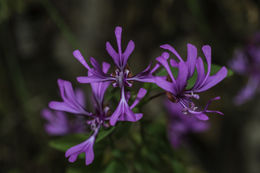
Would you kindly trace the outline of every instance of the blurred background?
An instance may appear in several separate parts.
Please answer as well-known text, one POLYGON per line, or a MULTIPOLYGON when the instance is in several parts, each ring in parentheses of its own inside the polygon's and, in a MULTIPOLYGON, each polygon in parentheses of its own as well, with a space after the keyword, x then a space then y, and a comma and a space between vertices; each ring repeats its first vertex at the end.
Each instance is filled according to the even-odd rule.
MULTIPOLYGON (((186 43, 192 43, 201 51, 202 45, 208 44, 212 46, 213 53, 212 60, 214 64, 227 66, 233 55, 235 49, 243 47, 254 33, 259 31, 260 21, 260 0, 213 0, 209 1, 191 0, 124 0, 0 0, 0 172, 6 173, 33 172, 65 172, 69 164, 63 153, 49 147, 48 143, 53 137, 48 136, 44 130, 44 122, 40 114, 41 110, 47 106, 50 100, 59 100, 56 78, 68 79, 76 86, 81 86, 76 81, 76 76, 85 75, 86 71, 72 56, 73 50, 80 49, 86 58, 92 56, 100 61, 105 60, 111 62, 111 59, 105 50, 105 42, 109 40, 115 45, 114 30, 115 26, 119 25, 123 27, 123 46, 131 39, 135 42, 136 48, 130 60, 134 72, 138 72, 161 53, 159 45, 170 42, 184 58, 186 54, 186 43)), ((228 173, 260 173, 260 102, 259 95, 242 106, 235 106, 232 99, 247 82, 247 78, 234 74, 209 91, 200 96, 206 99, 221 95, 222 100, 213 104, 215 109, 223 111, 225 116, 214 115, 210 116, 211 129, 205 133, 193 136, 188 149, 184 147, 180 149, 191 155, 187 164, 196 167, 189 172, 228 173)), ((155 116, 161 112, 163 107, 154 106, 164 98, 158 98, 151 102, 145 107, 144 116, 155 116)), ((165 169, 160 172, 172 172, 165 169)), ((170 145, 165 139, 166 145, 170 145)), ((134 172, 140 172, 134 169, 134 172)))

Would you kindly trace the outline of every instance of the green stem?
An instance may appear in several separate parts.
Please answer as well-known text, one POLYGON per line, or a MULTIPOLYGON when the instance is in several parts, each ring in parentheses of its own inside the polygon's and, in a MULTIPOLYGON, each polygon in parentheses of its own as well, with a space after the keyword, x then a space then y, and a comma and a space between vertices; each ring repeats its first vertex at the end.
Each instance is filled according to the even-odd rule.
MULTIPOLYGON (((19 63, 13 50, 15 50, 14 43, 13 33, 11 32, 12 28, 11 26, 6 23, 4 23, 0 25, 1 40, 2 51, 2 55, 5 60, 8 74, 14 93, 14 95, 17 100, 22 111, 20 113, 25 115, 28 125, 28 127, 32 129, 32 131, 37 131, 34 129, 38 128, 38 122, 36 116, 33 116, 29 106, 28 103, 29 97, 30 99, 29 93, 26 87, 24 77, 23 77, 19 63)), ((17 110, 20 107, 16 107, 17 110)))
POLYGON ((46 9, 50 17, 57 26, 61 31, 64 37, 66 38, 73 48, 74 49, 79 49, 79 44, 78 46, 77 41, 75 37, 72 33, 69 28, 64 21, 56 9, 53 5, 49 0, 43 0, 41 1, 43 5, 46 9))

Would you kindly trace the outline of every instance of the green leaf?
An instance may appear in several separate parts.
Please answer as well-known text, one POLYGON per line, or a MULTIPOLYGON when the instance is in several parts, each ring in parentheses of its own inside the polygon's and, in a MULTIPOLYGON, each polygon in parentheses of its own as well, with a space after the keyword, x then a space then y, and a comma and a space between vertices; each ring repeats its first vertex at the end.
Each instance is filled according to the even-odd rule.
POLYGON ((66 173, 82 173, 83 171, 82 170, 78 168, 72 168, 74 167, 71 168, 67 168, 66 173))
POLYGON ((125 164, 121 160, 115 159, 109 163, 104 170, 104 171, 101 172, 106 173, 123 173, 121 172, 127 173, 129 172, 125 164))
POLYGON ((119 169, 117 168, 120 168, 120 164, 118 162, 114 161, 112 161, 107 167, 104 172, 105 173, 112 173, 119 172, 119 169))
POLYGON ((176 160, 175 159, 172 163, 173 172, 180 173, 186 173, 184 165, 180 162, 176 160))
MULTIPOLYGON (((61 151, 65 151, 71 147, 80 143, 84 141, 89 138, 90 134, 70 134, 72 135, 67 135, 51 141, 49 142, 49 146, 56 149, 61 151)), ((101 129, 97 137, 96 142, 97 143, 104 139, 104 138, 110 134, 114 131, 115 127, 111 127, 111 128, 107 130, 101 129)))
POLYGON ((56 149, 61 151, 65 151, 71 147, 80 143, 87 139, 89 136, 90 135, 82 134, 70 134, 72 135, 68 135, 61 137, 58 139, 53 140, 49 142, 49 146, 56 149))
POLYGON ((107 130, 102 130, 102 128, 98 134, 96 141, 98 143, 99 142, 109 135, 114 131, 115 127, 111 127, 111 128, 107 130))
MULTIPOLYGON (((218 65, 213 64, 211 66, 211 75, 215 74, 223 67, 218 65)), ((227 77, 231 77, 233 75, 233 71, 230 69, 228 69, 228 72, 227 77)))

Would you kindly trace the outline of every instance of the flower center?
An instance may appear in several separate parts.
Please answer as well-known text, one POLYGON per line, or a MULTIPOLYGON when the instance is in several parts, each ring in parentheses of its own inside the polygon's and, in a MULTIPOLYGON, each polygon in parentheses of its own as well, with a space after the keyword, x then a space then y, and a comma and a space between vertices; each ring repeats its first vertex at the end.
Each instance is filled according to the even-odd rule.
POLYGON ((94 131, 98 128, 100 127, 100 126, 103 122, 104 121, 97 117, 92 120, 87 121, 87 123, 90 127, 91 130, 94 131))
POLYGON ((123 88, 121 87, 126 86, 131 87, 132 85, 133 84, 129 81, 127 81, 127 78, 132 77, 132 74, 128 68, 126 68, 122 71, 118 69, 116 69, 114 73, 111 75, 115 78, 115 82, 113 84, 114 87, 118 87, 123 88))
POLYGON ((193 98, 198 100, 200 98, 198 94, 194 94, 193 92, 189 93, 186 93, 180 96, 175 96, 171 93, 170 92, 166 92, 166 97, 167 95, 168 99, 174 103, 180 103, 183 108, 182 112, 184 113, 182 114, 187 114, 191 113, 192 114, 196 114, 201 113, 198 108, 192 100, 193 98))

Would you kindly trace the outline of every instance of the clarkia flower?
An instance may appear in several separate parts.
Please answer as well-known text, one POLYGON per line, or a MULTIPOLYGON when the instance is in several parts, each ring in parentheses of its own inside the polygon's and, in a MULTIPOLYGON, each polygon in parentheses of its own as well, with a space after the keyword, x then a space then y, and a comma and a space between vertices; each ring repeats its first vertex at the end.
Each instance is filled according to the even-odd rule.
MULTIPOLYGON (((58 102, 54 101, 50 102, 49 107, 55 110, 63 111, 72 113, 80 115, 77 116, 81 116, 85 117, 85 125, 89 126, 93 133, 87 140, 78 145, 74 146, 67 150, 65 156, 69 158, 69 162, 75 162, 79 154, 84 152, 86 157, 85 161, 86 165, 91 164, 94 158, 94 154, 93 147, 94 143, 99 131, 102 126, 109 127, 105 120, 109 120, 108 114, 109 108, 103 106, 103 102, 104 94, 108 86, 107 83, 97 83, 91 84, 92 89, 93 93, 93 104, 96 112, 92 113, 88 112, 84 106, 82 97, 79 97, 74 91, 70 82, 59 79, 58 83, 60 87, 61 97, 63 98, 63 102, 58 102)), ((102 68, 105 70, 109 68, 105 63, 102 68)))
POLYGON ((168 118, 168 137, 170 141, 170 142, 174 148, 178 148, 188 135, 192 133, 199 133, 205 131, 209 128, 209 123, 205 121, 202 121, 193 116, 188 116, 183 114, 182 110, 182 106, 179 104, 174 104, 168 100, 165 102, 165 106, 167 110, 169 115, 168 118))
POLYGON ((127 62, 134 49, 135 45, 133 41, 131 39, 129 42, 125 51, 122 54, 121 41, 122 27, 116 27, 115 32, 115 34, 117 42, 118 51, 117 53, 108 41, 106 44, 106 49, 108 53, 112 58, 116 66, 116 68, 114 72, 110 74, 106 73, 103 72, 98 62, 92 57, 90 58, 90 62, 93 67, 91 68, 85 60, 79 50, 75 50, 73 53, 74 57, 89 71, 93 74, 92 75, 79 77, 77 79, 80 83, 84 83, 101 82, 108 81, 112 83, 114 87, 118 87, 122 88, 124 86, 131 87, 133 81, 146 82, 154 82, 153 77, 151 72, 153 72, 156 70, 150 68, 150 64, 145 70, 135 75, 133 75, 127 65, 127 62))
POLYGON ((126 121, 137 121, 142 117, 138 116, 142 114, 135 114, 131 109, 127 102, 125 97, 126 87, 131 87, 133 82, 133 81, 146 82, 154 82, 154 78, 152 74, 157 68, 158 70, 158 65, 151 69, 149 64, 146 69, 139 73, 134 76, 127 65, 127 62, 134 49, 135 45, 133 41, 130 40, 124 52, 122 52, 121 44, 122 28, 120 27, 116 27, 115 32, 117 43, 118 50, 116 52, 109 42, 106 43, 106 49, 108 53, 112 58, 116 66, 115 71, 110 74, 101 70, 101 66, 99 64, 95 59, 91 57, 90 60, 92 67, 90 67, 83 57, 79 50, 75 50, 73 53, 74 56, 92 75, 79 77, 77 78, 78 82, 82 83, 86 83, 105 82, 108 84, 112 83, 113 87, 120 87, 121 97, 118 106, 115 111, 112 115, 110 121, 110 125, 115 125, 117 120, 126 121))
MULTIPOLYGON (((186 114, 191 114, 195 115, 198 119, 203 120, 208 120, 206 113, 212 112, 222 114, 221 112, 215 111, 207 110, 208 106, 203 109, 198 108, 193 101, 193 99, 199 100, 199 93, 205 91, 211 88, 217 84, 224 79, 227 75, 227 71, 226 67, 222 67, 215 75, 210 76, 211 68, 211 47, 207 45, 203 46, 202 50, 205 56, 207 64, 207 73, 205 73, 204 64, 201 58, 197 56, 197 51, 196 47, 191 44, 187 44, 187 59, 185 62, 173 47, 167 44, 160 47, 171 52, 177 57, 177 61, 174 59, 170 59, 170 66, 168 62, 169 56, 168 52, 164 52, 161 56, 156 59, 166 70, 168 74, 167 78, 159 76, 155 79, 157 85, 166 91, 169 99, 173 102, 180 104, 183 108, 183 112, 186 114), (195 83, 191 89, 187 89, 187 83, 190 78, 194 75, 195 69, 197 70, 197 78, 195 83), (178 69, 178 75, 176 78, 173 74, 171 70, 173 68, 178 69)), ((220 99, 217 97, 213 99, 207 104, 211 103, 211 101, 220 99)))
POLYGON ((249 78, 247 84, 238 94, 234 99, 235 104, 239 105, 244 103, 252 98, 260 87, 260 33, 256 33, 254 36, 246 46, 242 49, 237 49, 234 54, 233 59, 230 61, 229 66, 230 66, 232 70, 241 75, 246 76, 249 78))

